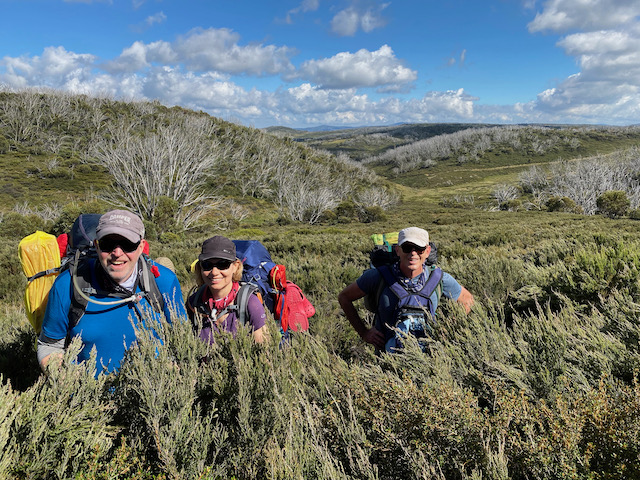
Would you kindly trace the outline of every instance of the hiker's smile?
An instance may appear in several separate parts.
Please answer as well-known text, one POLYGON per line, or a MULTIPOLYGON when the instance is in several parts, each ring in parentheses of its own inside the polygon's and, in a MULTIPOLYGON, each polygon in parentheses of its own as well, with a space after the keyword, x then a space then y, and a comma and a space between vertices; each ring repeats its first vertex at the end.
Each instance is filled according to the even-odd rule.
POLYGON ((125 251, 134 248, 128 245, 126 239, 114 235, 106 237, 111 243, 110 245, 111 251, 104 252, 100 248, 100 243, 104 244, 109 242, 100 242, 97 249, 99 260, 103 268, 116 283, 121 283, 127 280, 133 272, 136 266, 138 259, 142 252, 143 247, 142 242, 131 251, 125 251), (119 244, 124 242, 126 250, 119 244))
POLYGON ((237 269, 236 262, 220 259, 210 259, 200 262, 203 282, 211 289, 215 299, 218 295, 225 296, 232 287, 233 280, 233 276, 237 269))
POLYGON ((407 277, 412 278, 422 273, 423 269, 423 265, 427 258, 430 252, 430 246, 425 247, 415 248, 406 248, 404 249, 398 247, 396 251, 400 259, 400 269, 407 277), (423 248, 422 252, 419 251, 423 248), (403 250, 409 250, 406 252, 403 250))

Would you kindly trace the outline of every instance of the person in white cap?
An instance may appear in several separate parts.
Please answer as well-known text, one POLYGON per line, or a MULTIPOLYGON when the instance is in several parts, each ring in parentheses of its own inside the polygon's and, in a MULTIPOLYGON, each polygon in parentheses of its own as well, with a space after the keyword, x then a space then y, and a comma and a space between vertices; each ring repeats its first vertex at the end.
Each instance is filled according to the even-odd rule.
POLYGON ((38 360, 44 371, 53 357, 61 357, 70 339, 76 336, 80 337, 83 347, 77 357, 78 362, 90 360, 91 349, 96 349, 96 376, 102 371, 111 372, 118 369, 128 347, 135 341, 135 331, 131 320, 165 319, 170 323, 175 316, 186 317, 180 284, 175 274, 169 269, 143 256, 145 230, 142 220, 135 214, 125 210, 112 210, 100 216, 95 232, 95 254, 82 261, 78 258, 70 268, 63 271, 56 279, 50 291, 37 350, 38 360))
POLYGON ((392 352, 402 348, 402 336, 398 332, 410 333, 419 338, 427 336, 441 296, 457 301, 469 313, 474 302, 472 294, 451 276, 434 266, 430 266, 425 263, 431 251, 428 231, 417 227, 409 227, 399 231, 398 244, 394 246, 399 261, 392 265, 385 265, 365 271, 356 281, 345 287, 339 295, 338 300, 348 320, 363 340, 381 350, 392 352), (369 328, 362 320, 353 302, 368 295, 376 296, 378 291, 374 325, 369 328))

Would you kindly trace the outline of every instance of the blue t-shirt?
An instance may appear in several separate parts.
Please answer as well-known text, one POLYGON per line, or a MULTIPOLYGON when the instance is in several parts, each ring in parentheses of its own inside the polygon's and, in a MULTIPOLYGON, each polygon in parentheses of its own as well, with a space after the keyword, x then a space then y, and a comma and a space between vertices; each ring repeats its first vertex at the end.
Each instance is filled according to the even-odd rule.
MULTIPOLYGON (((69 331, 69 311, 71 304, 71 273, 68 269, 58 276, 50 291, 41 332, 50 339, 57 340, 69 337, 80 336, 83 346, 77 358, 78 362, 89 360, 91 349, 96 348, 98 374, 104 364, 109 372, 118 368, 126 351, 135 340, 135 332, 133 326, 143 318, 160 319, 159 315, 144 297, 139 303, 128 302, 109 306, 100 305, 89 302, 84 314, 76 326, 69 331)), ((155 279, 159 289, 165 300, 164 316, 167 321, 171 322, 172 317, 186 317, 180 284, 175 274, 166 267, 153 263, 158 268, 159 276, 155 279)), ((100 301, 114 301, 114 297, 90 296, 90 298, 100 301)), ((96 275, 92 275, 94 281, 96 275)), ((138 286, 137 291, 141 291, 138 286)))
MULTIPOLYGON (((396 321, 395 317, 398 298, 388 286, 385 286, 380 295, 377 312, 375 318, 375 327, 384 334, 386 342, 393 337, 394 333, 388 325, 394 326, 396 321)), ((380 281, 384 281, 380 272, 375 267, 364 272, 356 281, 359 288, 368 295, 376 292, 380 281)), ((461 293, 462 287, 450 274, 443 272, 441 283, 442 287, 442 295, 453 300, 457 300, 461 293)), ((431 294, 430 298, 435 310, 438 305, 438 296, 436 290, 431 294)))

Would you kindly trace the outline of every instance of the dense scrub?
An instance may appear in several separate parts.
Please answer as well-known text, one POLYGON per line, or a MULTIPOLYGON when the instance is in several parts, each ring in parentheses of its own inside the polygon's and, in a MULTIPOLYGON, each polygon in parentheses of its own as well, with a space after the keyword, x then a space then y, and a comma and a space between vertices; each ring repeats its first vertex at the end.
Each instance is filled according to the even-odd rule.
MULTIPOLYGON (((9 169, 0 195, 28 202, 0 213, 0 478, 149 479, 190 478, 527 479, 622 479, 639 477, 640 431, 640 388, 637 378, 640 361, 640 242, 634 220, 580 215, 569 197, 558 197, 550 211, 493 211, 443 206, 424 200, 423 192, 403 189, 404 199, 387 218, 366 206, 392 206, 401 199, 391 193, 381 194, 374 174, 350 161, 197 114, 146 103, 141 105, 85 98, 0 92, 0 159, 9 169), (269 344, 256 347, 247 336, 220 339, 213 347, 203 344, 188 325, 177 321, 159 331, 162 342, 144 328, 118 374, 94 378, 92 365, 73 364, 74 343, 61 366, 42 376, 35 358, 35 337, 22 310, 21 299, 25 283, 16 252, 19 239, 39 228, 57 234, 65 232, 80 212, 103 212, 107 204, 103 194, 82 192, 77 180, 101 190, 111 180, 108 158, 161 151, 170 138, 185 141, 184 132, 217 150, 215 176, 200 178, 207 196, 189 199, 223 207, 230 219, 210 210, 204 223, 186 233, 174 224, 194 219, 167 187, 154 206, 150 192, 143 192, 152 255, 172 258, 185 295, 193 282, 186 270, 205 238, 215 233, 261 240, 317 308, 308 334, 298 334, 290 345, 280 348, 275 334, 269 344), (403 353, 379 356, 354 333, 340 312, 336 295, 368 266, 369 234, 393 231, 412 224, 428 229, 438 248, 440 265, 473 293, 477 303, 468 317, 454 304, 443 304, 426 355, 411 340, 403 353), (123 118, 137 135, 130 143, 119 136, 123 118), (73 164, 74 177, 63 181, 69 190, 61 193, 57 179, 73 164), (35 185, 69 204, 56 209, 35 185), (269 220, 246 212, 257 208, 277 211, 269 220), (220 198, 214 187, 222 185, 229 198, 220 198), (33 172, 18 182, 21 167, 33 172), (63 114, 70 107, 80 118, 63 114)), ((634 129, 515 129, 513 133, 529 135, 531 149, 547 135, 552 149, 579 149, 598 139, 609 146, 634 129)), ((454 138, 515 140, 508 133, 478 128, 466 133, 453 125, 454 138)), ((613 212, 621 203, 618 193, 599 201, 613 212)), ((508 202, 509 186, 490 185, 508 202)), ((187 143, 191 157, 201 155, 195 145, 187 143)), ((433 194, 465 192, 444 187, 433 194)), ((486 190, 490 177, 477 175, 486 190)), ((447 175, 461 177, 460 171, 449 168, 447 175)), ((448 158, 434 167, 445 171, 448 158)), ((495 142, 482 157, 494 155, 495 142)), ((610 172, 620 164, 613 155, 610 172)))
MULTIPOLYGON (((387 232, 402 224, 352 224, 348 228, 287 226, 267 232, 238 230, 234 236, 260 238, 310 297, 317 309, 310 334, 298 335, 290 347, 278 348, 276 337, 267 347, 256 347, 248 338, 222 339, 212 348, 202 344, 187 325, 165 326, 163 346, 144 332, 118 375, 94 381, 91 369, 67 362, 48 377, 38 375, 33 349, 34 338, 19 307, 19 295, 9 291, 23 284, 18 270, 9 268, 3 292, 1 363, 3 382, 0 404, 1 477, 10 478, 263 478, 631 478, 638 475, 640 389, 635 381, 640 362, 638 347, 640 246, 633 221, 571 215, 536 212, 459 213, 440 210, 425 225, 438 245, 441 265, 475 294, 478 304, 468 317, 454 305, 445 305, 425 356, 414 344, 401 354, 377 356, 355 335, 339 312, 336 294, 365 268, 371 228, 387 232)), ((197 253, 198 237, 169 246, 154 242, 151 251, 169 255, 177 265, 185 291, 190 281, 183 268, 197 253)), ((12 265, 16 239, 7 238, 6 263, 12 265)))
POLYGON ((636 146, 625 150, 615 152, 606 156, 601 155, 569 162, 564 161, 552 163, 545 168, 539 167, 533 167, 521 173, 519 179, 519 184, 523 193, 531 196, 534 203, 540 205, 548 204, 550 200, 561 198, 567 198, 571 200, 574 207, 578 207, 584 214, 594 214, 600 212, 609 213, 608 209, 598 204, 599 198, 609 192, 620 191, 627 201, 626 209, 622 209, 619 213, 624 214, 628 208, 637 209, 640 205, 640 149, 636 146))

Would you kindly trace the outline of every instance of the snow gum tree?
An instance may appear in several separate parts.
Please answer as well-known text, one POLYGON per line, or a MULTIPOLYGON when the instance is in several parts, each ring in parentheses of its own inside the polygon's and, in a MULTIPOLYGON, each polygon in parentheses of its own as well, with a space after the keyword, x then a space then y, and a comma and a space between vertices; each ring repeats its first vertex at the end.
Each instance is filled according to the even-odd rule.
POLYGON ((227 148, 216 134, 216 126, 212 119, 205 117, 173 117, 169 123, 160 123, 151 130, 137 128, 136 121, 122 122, 110 127, 110 132, 94 147, 94 157, 107 169, 114 179, 113 188, 106 199, 113 203, 131 208, 148 219, 153 218, 161 203, 161 198, 166 197, 176 202, 176 222, 188 228, 219 201, 212 192, 204 190, 205 182, 220 158, 224 156, 227 148))

